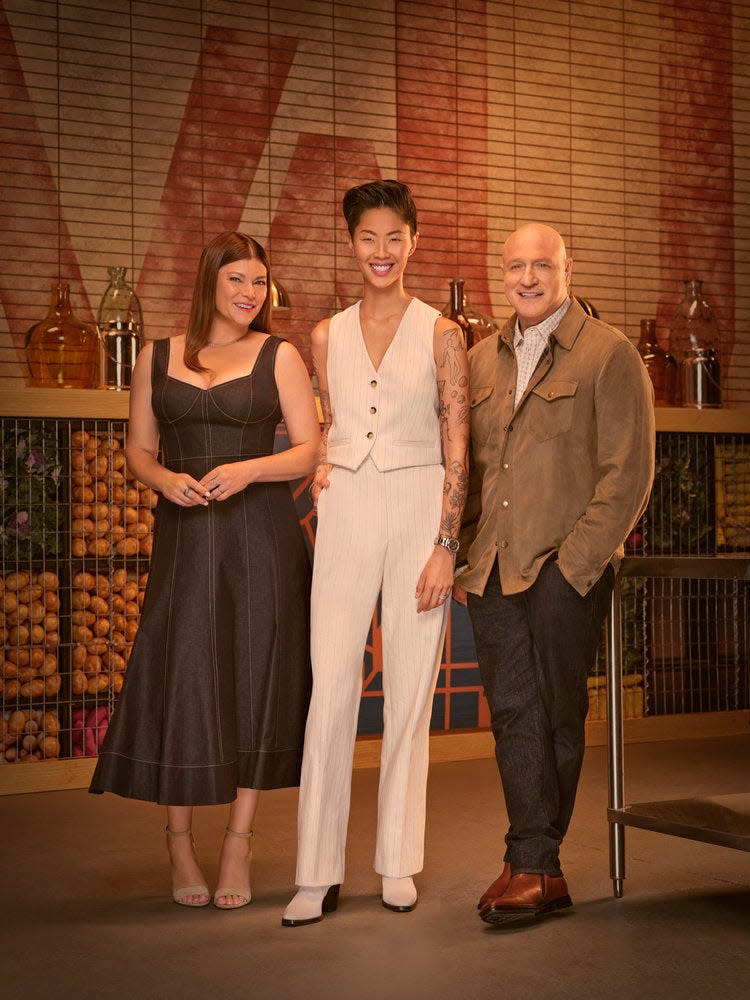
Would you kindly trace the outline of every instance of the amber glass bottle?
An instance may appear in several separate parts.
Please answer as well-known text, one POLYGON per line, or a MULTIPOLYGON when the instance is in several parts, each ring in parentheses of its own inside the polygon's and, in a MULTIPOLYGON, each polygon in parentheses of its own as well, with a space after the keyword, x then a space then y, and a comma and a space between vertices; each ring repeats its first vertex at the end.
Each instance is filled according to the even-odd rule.
POLYGON ((656 319, 640 319, 640 337, 637 347, 654 387, 655 406, 675 406, 677 376, 677 364, 674 358, 660 346, 656 334, 656 319))
POLYGON ((70 289, 67 283, 56 283, 51 285, 50 311, 44 319, 30 328, 26 338, 26 353, 30 376, 30 384, 35 387, 94 388, 98 385, 98 338, 95 326, 84 322, 76 317, 70 304, 70 289))
POLYGON ((474 308, 467 300, 465 289, 465 280, 458 278, 450 281, 450 301, 442 310, 442 314, 448 318, 453 318, 464 330, 468 349, 482 339, 498 332, 499 328, 494 320, 474 308))
POLYGON ((460 327, 464 334, 467 350, 473 346, 474 336, 472 325, 464 311, 464 279, 457 278, 450 281, 450 301, 443 313, 447 318, 452 320, 460 327))

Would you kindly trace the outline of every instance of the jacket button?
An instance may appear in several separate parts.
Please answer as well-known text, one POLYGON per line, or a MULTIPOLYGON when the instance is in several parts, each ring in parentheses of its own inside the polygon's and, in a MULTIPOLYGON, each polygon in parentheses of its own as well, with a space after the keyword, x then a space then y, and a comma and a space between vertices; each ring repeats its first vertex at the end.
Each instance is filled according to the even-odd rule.
POLYGON ((371 387, 375 388, 376 386, 377 388, 377 380, 372 379, 370 383, 371 387))
POLYGON ((501 548, 505 549, 506 548, 508 547, 508 541, 506 540, 502 540, 500 544, 501 548))
POLYGON ((555 394, 553 390, 550 390, 547 395, 549 399, 555 398, 554 397, 555 394))
POLYGON ((505 471, 506 470, 509 468, 509 464, 506 462, 507 463, 503 463, 502 467, 505 471))
POLYGON ((505 509, 506 508, 509 506, 509 500, 505 499, 507 500, 502 501, 502 505, 505 509))
POLYGON ((374 435, 372 431, 371 431, 366 434, 367 439, 372 439, 374 435))
POLYGON ((377 413, 377 408, 373 406, 371 407, 370 408, 370 413, 373 414, 377 413))

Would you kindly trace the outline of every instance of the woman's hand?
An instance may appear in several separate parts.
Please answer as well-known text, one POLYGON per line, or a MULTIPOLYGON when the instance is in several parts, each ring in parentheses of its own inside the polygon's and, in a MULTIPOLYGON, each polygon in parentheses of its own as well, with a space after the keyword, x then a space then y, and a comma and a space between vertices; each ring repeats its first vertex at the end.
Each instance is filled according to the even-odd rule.
POLYGON ((319 497, 323 489, 327 489, 330 486, 329 475, 333 465, 325 463, 318 465, 313 480, 310 487, 310 494, 312 499, 313 507, 317 509, 317 505, 319 497))
POLYGON ((415 596, 418 600, 417 611, 419 613, 444 606, 451 594, 453 586, 455 557, 450 551, 441 546, 435 546, 434 550, 427 562, 418 580, 415 596))
POLYGON ((164 497, 178 506, 189 507, 200 505, 207 506, 210 497, 205 488, 199 481, 184 473, 177 473, 164 469, 161 483, 159 487, 164 497))
POLYGON ((238 462, 221 465, 211 470, 201 479, 200 484, 207 493, 209 499, 222 501, 241 491, 253 480, 250 473, 252 460, 238 462))

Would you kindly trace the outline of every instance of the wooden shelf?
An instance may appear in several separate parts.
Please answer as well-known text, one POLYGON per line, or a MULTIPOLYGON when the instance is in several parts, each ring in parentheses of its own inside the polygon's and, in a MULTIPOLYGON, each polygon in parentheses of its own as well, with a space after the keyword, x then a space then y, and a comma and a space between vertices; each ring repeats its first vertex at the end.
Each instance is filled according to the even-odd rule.
MULTIPOLYGON (((15 380, 11 385, 0 385, 0 416, 124 419, 128 417, 129 391, 105 390, 18 388, 15 380)), ((731 433, 750 433, 750 406, 713 409, 655 407, 656 429, 662 432, 731 433)))
POLYGON ((127 419, 129 406, 129 390, 78 389, 3 388, 0 394, 0 416, 22 417, 127 419))
MULTIPOLYGON (((129 413, 129 390, 18 388, 15 381, 9 387, 0 381, 0 417, 48 418, 59 419, 102 419, 127 420, 129 413)), ((317 395, 318 420, 322 421, 322 413, 317 395)), ((748 419, 750 422, 750 410, 748 410, 748 419)))

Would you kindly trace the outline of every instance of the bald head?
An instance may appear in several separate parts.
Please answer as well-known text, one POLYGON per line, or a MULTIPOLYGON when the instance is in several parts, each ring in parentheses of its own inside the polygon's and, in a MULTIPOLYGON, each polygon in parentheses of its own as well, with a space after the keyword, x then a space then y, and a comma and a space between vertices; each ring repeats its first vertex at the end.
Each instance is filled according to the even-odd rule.
POLYGON ((566 252, 564 240, 557 230, 548 225, 541 223, 532 222, 524 225, 515 230, 506 240, 503 247, 503 259, 515 253, 517 247, 531 244, 545 249, 550 256, 559 255, 565 260, 566 252))
POLYGON ((540 223, 529 223, 519 228, 508 237, 503 248, 502 265, 506 298, 517 313, 522 330, 539 323, 554 313, 567 298, 573 260, 567 257, 565 245, 561 235, 550 226, 540 223))

